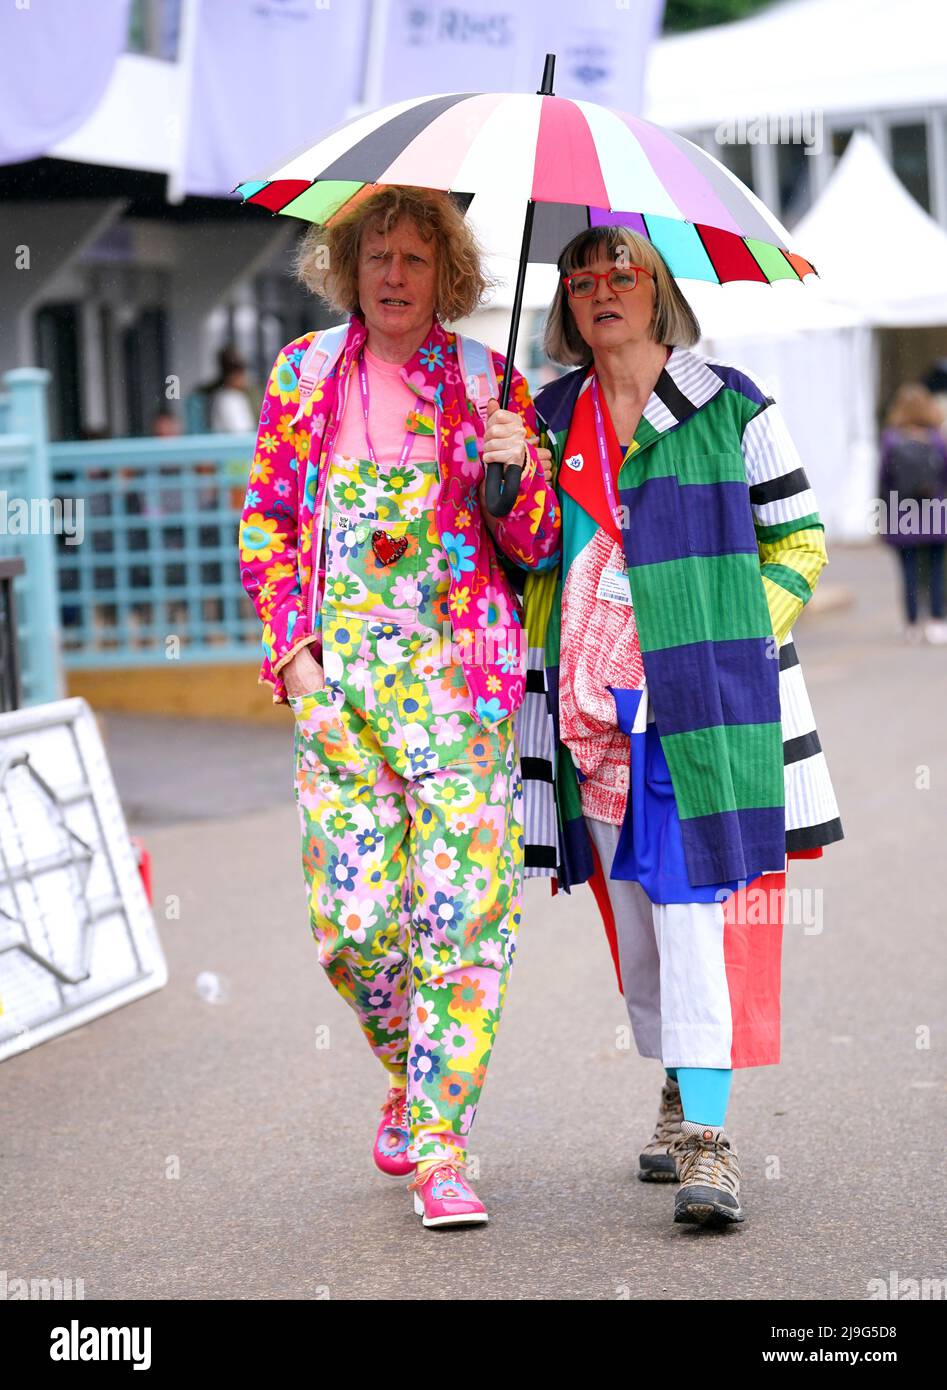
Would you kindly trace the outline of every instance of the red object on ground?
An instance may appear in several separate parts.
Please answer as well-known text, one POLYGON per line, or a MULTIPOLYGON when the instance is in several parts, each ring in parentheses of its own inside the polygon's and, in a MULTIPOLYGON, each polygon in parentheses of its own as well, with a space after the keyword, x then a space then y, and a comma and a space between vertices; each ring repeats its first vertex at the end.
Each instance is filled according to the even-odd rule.
POLYGON ((149 905, 153 905, 151 866, 151 856, 140 837, 130 836, 130 842, 136 855, 137 863, 149 905))

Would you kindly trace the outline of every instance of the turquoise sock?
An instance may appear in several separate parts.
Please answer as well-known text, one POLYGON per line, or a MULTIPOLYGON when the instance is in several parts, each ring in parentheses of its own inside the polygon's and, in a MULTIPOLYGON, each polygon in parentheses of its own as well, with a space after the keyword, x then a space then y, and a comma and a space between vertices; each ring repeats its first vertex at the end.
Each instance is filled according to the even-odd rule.
POLYGON ((677 1070, 676 1068, 665 1068, 666 1073, 668 1077, 672 1080, 677 1081, 678 1077, 677 1070))
POLYGON ((681 1095, 684 1118, 696 1124, 718 1127, 724 1126, 733 1073, 731 1069, 680 1067, 675 1069, 681 1095))

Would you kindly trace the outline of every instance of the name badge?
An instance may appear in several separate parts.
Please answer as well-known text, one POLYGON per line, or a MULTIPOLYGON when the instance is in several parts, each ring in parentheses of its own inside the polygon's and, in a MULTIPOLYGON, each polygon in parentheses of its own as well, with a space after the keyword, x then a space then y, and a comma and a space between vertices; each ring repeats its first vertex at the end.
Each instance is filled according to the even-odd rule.
POLYGON ((631 606, 632 602, 629 579, 626 571, 612 568, 606 566, 601 574, 596 593, 596 597, 606 601, 631 606))

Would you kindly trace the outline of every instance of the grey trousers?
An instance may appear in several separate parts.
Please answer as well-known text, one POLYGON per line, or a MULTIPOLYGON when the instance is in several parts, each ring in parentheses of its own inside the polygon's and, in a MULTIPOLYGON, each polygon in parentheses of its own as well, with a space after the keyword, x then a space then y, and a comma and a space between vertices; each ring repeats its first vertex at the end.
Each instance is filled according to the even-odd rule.
POLYGON ((602 864, 614 916, 623 992, 636 1047, 640 1055, 660 1060, 667 1067, 731 1068, 732 1062, 733 1026, 730 991, 724 955, 724 912, 721 903, 654 904, 637 881, 612 880, 609 876, 621 828, 586 817, 586 824, 602 864))

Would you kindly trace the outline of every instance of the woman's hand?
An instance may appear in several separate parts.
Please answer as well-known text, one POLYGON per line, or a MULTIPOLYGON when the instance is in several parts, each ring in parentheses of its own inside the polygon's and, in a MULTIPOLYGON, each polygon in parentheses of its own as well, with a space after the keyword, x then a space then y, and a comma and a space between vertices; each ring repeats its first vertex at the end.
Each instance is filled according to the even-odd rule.
POLYGON ((310 646, 307 645, 299 650, 283 670, 282 675, 287 694, 297 696, 311 694, 324 687, 324 675, 323 668, 311 653, 310 646))
POLYGON ((537 452, 540 464, 542 468, 545 481, 548 485, 552 483, 552 453, 548 448, 542 447, 538 447, 537 452))

